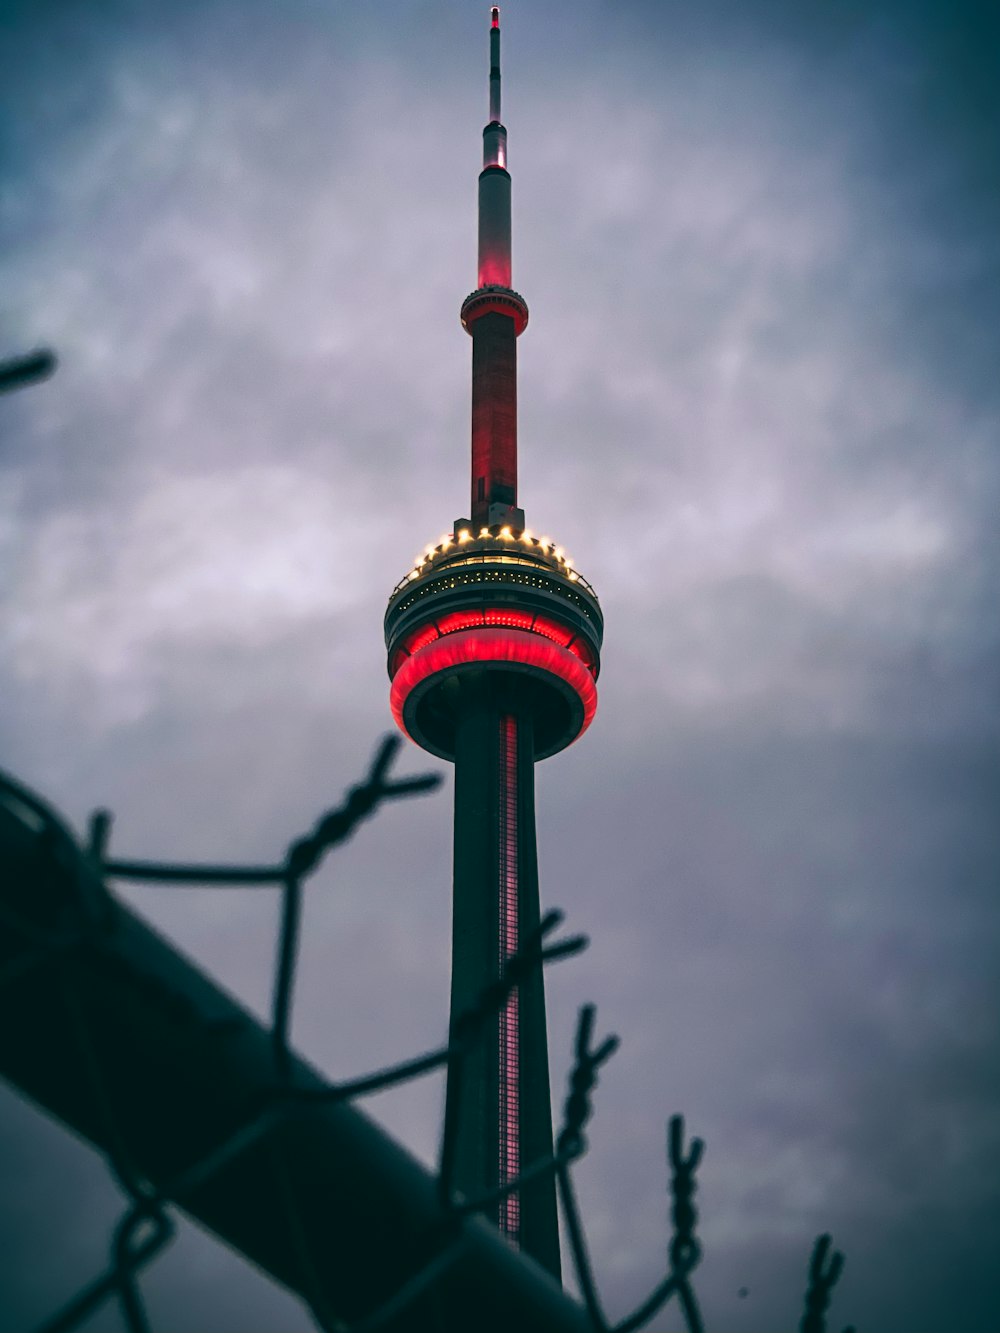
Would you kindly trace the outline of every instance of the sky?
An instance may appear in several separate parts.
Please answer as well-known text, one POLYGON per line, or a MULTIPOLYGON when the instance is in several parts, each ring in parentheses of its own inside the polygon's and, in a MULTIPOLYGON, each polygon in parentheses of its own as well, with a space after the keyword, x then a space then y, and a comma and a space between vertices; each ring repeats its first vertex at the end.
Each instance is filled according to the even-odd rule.
MULTIPOLYGON (((998 572, 1000 231, 1000 22, 987 4, 510 1, 503 8, 504 107, 514 188, 514 283, 532 310, 520 348, 520 498, 532 528, 558 539, 600 595, 607 624, 597 718, 584 740, 537 770, 541 896, 593 943, 547 976, 554 1103, 561 1103, 578 1005, 590 1000, 623 1046, 602 1074, 578 1185, 605 1304, 621 1317, 659 1280, 668 1237, 664 1122, 677 1111, 707 1143, 698 1197, 704 1257, 696 1283, 709 1329, 721 1333, 797 1327, 812 1238, 828 1230, 847 1258, 830 1325, 880 1333, 984 1333, 995 1326, 1000 1100, 998 572)), ((0 400, 0 762, 82 827, 95 806, 114 810, 113 855, 254 862, 276 856, 361 775, 390 720, 381 626, 388 591, 467 505, 470 347, 457 313, 475 278, 475 186, 487 100, 488 6, 456 0, 6 3, 1 14, 0 358, 48 344, 60 358, 54 379, 0 400)), ((450 774, 442 794, 384 811, 316 876, 307 899, 294 1034, 298 1050, 336 1079, 436 1046, 447 1030, 451 812, 450 774)), ((30 1328, 100 1269, 121 1201, 96 1155, 6 1087, 0 1091, 0 1329, 30 1328)), ((267 1011, 277 906, 269 891, 119 887, 123 898, 260 1016, 267 1011)), ((303 1308, 211 1238, 188 1224, 143 1282, 155 1329, 309 1329, 303 1308)), ((443 1088, 433 1079, 369 1102, 370 1111, 428 1165, 436 1152, 443 1088)), ((441 767, 408 744, 402 771, 441 767)), ((86 1325, 91 1333, 122 1327, 111 1309, 86 1325)))

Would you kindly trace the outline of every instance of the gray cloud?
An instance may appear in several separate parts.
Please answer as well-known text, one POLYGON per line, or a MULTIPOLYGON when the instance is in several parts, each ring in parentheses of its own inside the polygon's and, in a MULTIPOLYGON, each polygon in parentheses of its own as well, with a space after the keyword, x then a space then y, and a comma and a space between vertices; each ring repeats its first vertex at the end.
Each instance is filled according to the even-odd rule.
MULTIPOLYGON (((559 1089, 577 1004, 591 998, 626 1041, 603 1079, 581 1188, 611 1306, 623 1310, 657 1276, 666 1220, 663 1119, 679 1109, 708 1140, 701 1195, 706 1257, 699 1286, 713 1328, 792 1326, 812 1236, 830 1228, 849 1256, 836 1316, 878 1330, 988 1329, 996 1117, 996 515, 997 101, 983 60, 989 19, 980 7, 700 7, 583 4, 505 8, 506 93, 515 186, 515 281, 533 308, 521 351, 522 480, 529 522, 561 540, 600 592, 609 623, 599 716, 583 744, 538 772, 542 894, 594 937, 589 955, 550 974, 552 1062, 559 1089)), ((233 6, 12 9, 10 73, 3 350, 51 341, 62 362, 53 382, 3 401, 0 616, 3 761, 80 820, 93 804, 114 806, 118 848, 139 855, 255 858, 284 846, 357 775, 388 716, 380 627, 383 600, 416 552, 465 506, 469 352, 456 310, 474 275, 474 179, 485 70, 482 13, 455 6, 322 7, 302 2, 283 8, 233 6)), ((319 880, 309 902, 295 1034, 304 1052, 337 1076, 435 1044, 446 1025, 450 812, 447 794, 368 827, 319 880)), ((3 1118, 18 1175, 5 1216, 11 1329, 38 1318, 96 1266, 115 1206, 91 1157, 6 1097, 3 1118), (49 1244, 37 1240, 54 1191, 50 1155, 68 1182, 49 1244)), ((129 898, 259 1013, 265 1011, 275 905, 265 896, 128 889, 129 898)), ((191 1230, 150 1279, 152 1313, 164 1326, 233 1327, 257 1308, 289 1329, 297 1316, 222 1250, 191 1230)), ((435 1149, 440 1086, 380 1098, 372 1110, 427 1160, 435 1149)))

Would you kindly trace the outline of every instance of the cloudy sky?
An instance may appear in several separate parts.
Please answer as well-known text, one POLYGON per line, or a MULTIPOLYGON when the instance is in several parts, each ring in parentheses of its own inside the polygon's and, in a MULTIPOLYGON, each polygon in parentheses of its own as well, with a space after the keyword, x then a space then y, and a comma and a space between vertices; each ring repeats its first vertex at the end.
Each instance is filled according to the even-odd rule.
MULTIPOLYGON (((590 952, 548 974, 553 1083, 560 1098, 577 1005, 589 999, 624 1043, 602 1079, 580 1190, 608 1307, 622 1315, 660 1275, 667 1231, 663 1123, 676 1110, 708 1141, 699 1197, 705 1257, 697 1284, 709 1326, 720 1333, 796 1327, 812 1237, 828 1229, 848 1257, 833 1311, 868 1333, 976 1333, 994 1328, 1000 1138, 997 549, 1000 271, 1000 24, 985 3, 510 1, 504 7, 505 116, 514 178, 515 282, 533 310, 520 350, 521 498, 532 527, 561 541, 600 593, 608 627, 598 717, 584 741, 537 772, 543 900, 593 937, 590 952)), ((0 357, 48 343, 61 359, 55 379, 0 402, 0 762, 81 824, 95 805, 113 808, 118 855, 253 860, 275 856, 360 774, 390 721, 380 621, 390 587, 466 506, 470 345, 456 314, 475 277, 475 184, 486 100, 488 6, 468 0, 213 0, 6 3, 0 23, 3 160, 0 357)), ((311 887, 294 1032, 300 1050, 336 1078, 437 1045, 447 1025, 451 789, 367 825, 311 887)), ((2 1329, 23 1331, 98 1270, 120 1202, 98 1158, 6 1089, 0 1095, 2 1329)), ((157 1330, 307 1329, 301 1307, 190 1226, 145 1282, 157 1330)), ((270 894, 127 888, 125 897, 259 1014, 266 1010, 276 907, 270 894)), ((443 1088, 432 1082, 373 1101, 370 1109, 426 1162, 435 1151, 443 1088)), ((407 770, 437 765, 409 746, 407 770)), ((87 1327, 120 1329, 110 1311, 87 1327)))

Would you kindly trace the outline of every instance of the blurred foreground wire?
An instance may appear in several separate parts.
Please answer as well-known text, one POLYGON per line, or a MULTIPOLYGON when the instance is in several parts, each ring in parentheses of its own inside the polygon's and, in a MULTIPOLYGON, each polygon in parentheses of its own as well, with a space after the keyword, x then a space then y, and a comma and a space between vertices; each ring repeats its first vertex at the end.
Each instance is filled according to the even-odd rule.
POLYGON ((20 356, 0 362, 0 393, 4 393, 39 382, 47 378, 54 372, 56 364, 55 356, 50 350, 42 348, 20 356))

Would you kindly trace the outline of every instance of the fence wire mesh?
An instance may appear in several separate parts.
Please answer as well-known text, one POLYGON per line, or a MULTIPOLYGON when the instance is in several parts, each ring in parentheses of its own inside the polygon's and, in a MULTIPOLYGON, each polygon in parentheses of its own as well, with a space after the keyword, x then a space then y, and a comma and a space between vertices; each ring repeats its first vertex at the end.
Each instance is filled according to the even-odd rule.
MULTIPOLYGON (((83 1110, 65 1109, 16 1053, 0 1055, 0 1070, 98 1144, 126 1204, 109 1240, 108 1266, 37 1328, 37 1333, 72 1333, 108 1301, 117 1301, 128 1333, 152 1333, 141 1287, 142 1272, 161 1255, 176 1233, 176 1211, 212 1213, 204 1200, 246 1188, 235 1168, 253 1155, 253 1190, 266 1191, 293 1258, 281 1276, 305 1301, 323 1333, 375 1333, 379 1330, 486 1327, 472 1293, 484 1282, 483 1251, 512 1287, 522 1283, 537 1327, 589 1330, 593 1333, 639 1333, 673 1300, 688 1333, 702 1333, 704 1325, 691 1278, 702 1257, 694 1198, 703 1145, 697 1137, 686 1143, 682 1116, 669 1120, 667 1142, 672 1227, 662 1279, 628 1316, 613 1323, 603 1309, 573 1183, 572 1168, 583 1156, 598 1072, 619 1045, 615 1035, 594 1043, 595 1007, 581 1009, 561 1122, 552 1156, 526 1165, 517 1178, 481 1198, 465 1199, 452 1188, 454 1152, 462 1109, 457 1097, 447 1100, 432 1204, 413 1202, 427 1233, 417 1261, 397 1264, 375 1257, 375 1281, 343 1301, 328 1277, 322 1218, 295 1193, 302 1188, 274 1131, 326 1108, 340 1107, 439 1069, 459 1088, 461 1065, 514 988, 533 970, 579 952, 588 943, 583 936, 553 938, 563 915, 551 910, 470 1010, 453 1023, 449 1041, 439 1048, 340 1084, 313 1077, 292 1052, 289 1041, 305 883, 327 855, 388 802, 432 792, 441 780, 434 774, 396 779, 389 773, 400 742, 390 736, 382 742, 367 775, 274 865, 172 864, 117 860, 109 854, 111 815, 96 811, 83 847, 47 804, 10 777, 0 774, 0 867, 11 859, 5 835, 16 825, 21 860, 30 881, 30 902, 13 874, 0 893, 0 1000, 16 1004, 22 987, 35 978, 62 999, 60 1011, 83 1083, 83 1110), (136 1107, 130 1104, 130 1073, 112 1053, 81 1001, 74 959, 122 931, 126 910, 106 888, 106 880, 273 888, 282 896, 266 1048, 248 1105, 212 1142, 178 1165, 168 1147, 154 1167, 137 1159, 136 1107), (555 1177, 582 1306, 558 1290, 477 1217, 503 1197, 545 1174, 555 1177)), ((800 1333, 824 1333, 830 1294, 844 1263, 823 1235, 813 1249, 800 1333)), ((199 1024, 204 1036, 239 1029, 242 1019, 234 1010, 207 1019, 181 989, 164 993, 185 1022, 199 1024)), ((393 1159, 385 1169, 399 1176, 404 1200, 421 1192, 393 1159)))

